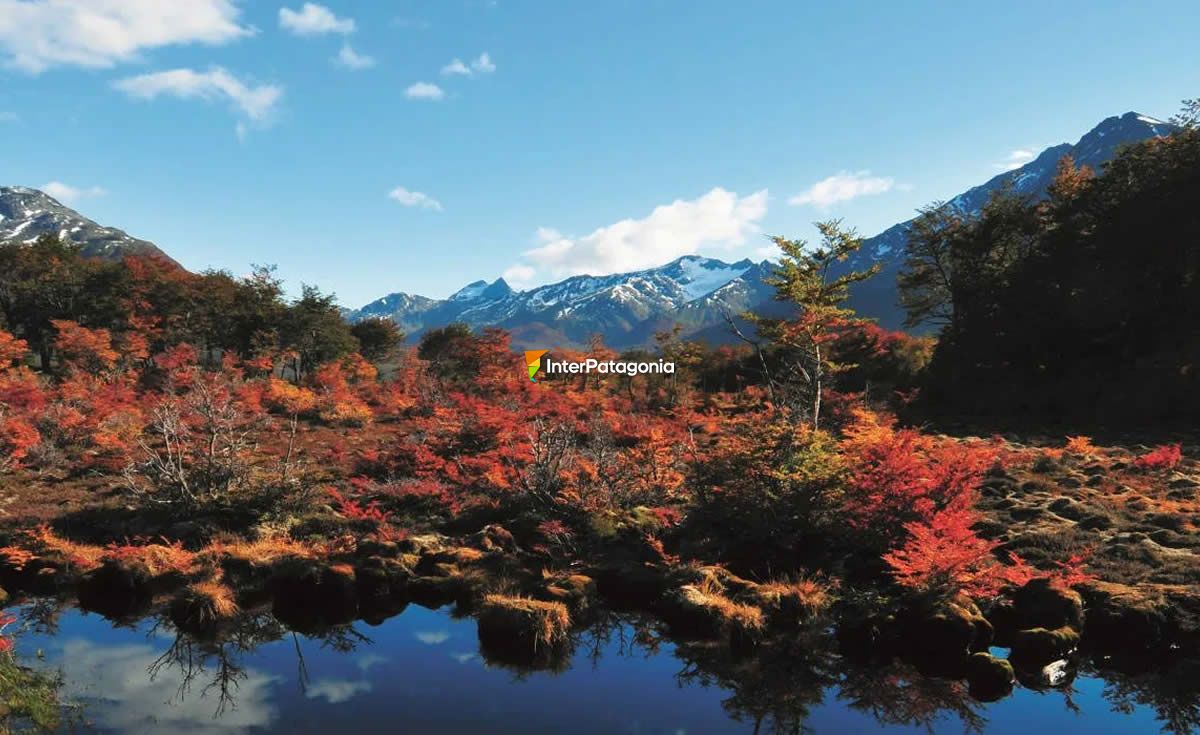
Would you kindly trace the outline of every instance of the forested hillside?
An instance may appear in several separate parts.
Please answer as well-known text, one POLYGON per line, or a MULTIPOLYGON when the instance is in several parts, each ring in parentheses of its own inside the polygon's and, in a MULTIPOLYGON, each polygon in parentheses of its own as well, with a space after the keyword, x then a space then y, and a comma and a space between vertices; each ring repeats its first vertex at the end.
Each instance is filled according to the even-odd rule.
POLYGON ((1175 135, 1126 146, 1104 167, 1103 176, 1064 157, 1043 202, 1004 189, 995 193, 978 216, 965 216, 945 205, 930 206, 913 224, 907 262, 899 281, 910 325, 933 323, 940 328, 939 343, 921 388, 926 407, 937 414, 1024 416, 1030 423, 1082 419, 1132 422, 1142 427, 1161 420, 1188 421, 1200 412, 1200 133, 1196 131, 1194 105, 1177 120, 1185 129, 1175 135))

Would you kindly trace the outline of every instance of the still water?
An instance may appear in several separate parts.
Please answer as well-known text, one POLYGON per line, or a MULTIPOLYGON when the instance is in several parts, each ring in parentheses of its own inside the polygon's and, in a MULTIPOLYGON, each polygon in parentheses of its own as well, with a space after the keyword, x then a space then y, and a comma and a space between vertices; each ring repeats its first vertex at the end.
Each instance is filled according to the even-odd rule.
POLYGON ((1131 676, 1081 671, 1064 687, 1039 691, 1019 685, 1011 697, 990 704, 972 700, 961 683, 922 676, 904 665, 853 665, 819 642, 738 659, 712 646, 672 644, 642 621, 614 617, 582 635, 571 655, 549 670, 529 671, 496 662, 480 651, 474 620, 414 606, 374 627, 361 622, 312 636, 289 632, 267 615, 247 618, 224 644, 204 643, 177 636, 168 625, 150 619, 121 627, 99 616, 45 604, 21 608, 26 625, 16 649, 23 662, 63 672, 65 697, 73 712, 62 732, 205 735, 253 733, 407 733, 453 735, 470 733, 692 735, 735 733, 1057 733, 1190 733, 1200 724, 1200 679, 1187 672, 1131 676))

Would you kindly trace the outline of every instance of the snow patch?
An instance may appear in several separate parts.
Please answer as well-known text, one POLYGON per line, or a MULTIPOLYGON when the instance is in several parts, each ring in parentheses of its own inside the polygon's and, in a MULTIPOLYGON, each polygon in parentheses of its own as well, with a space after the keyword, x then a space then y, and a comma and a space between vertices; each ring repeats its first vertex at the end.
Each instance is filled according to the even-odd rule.
POLYGON ((687 300, 691 301, 702 297, 723 286, 747 271, 747 267, 738 267, 722 264, 718 265, 711 261, 703 261, 696 259, 682 259, 679 264, 681 275, 678 281, 682 287, 687 300))

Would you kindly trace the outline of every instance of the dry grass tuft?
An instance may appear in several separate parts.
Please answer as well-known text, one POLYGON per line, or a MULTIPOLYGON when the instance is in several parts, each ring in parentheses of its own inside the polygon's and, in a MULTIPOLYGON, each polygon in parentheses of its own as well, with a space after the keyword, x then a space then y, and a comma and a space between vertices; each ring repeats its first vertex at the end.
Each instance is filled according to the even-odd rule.
POLYGON ((479 617, 479 628, 481 637, 496 636, 509 636, 514 639, 530 639, 534 646, 552 646, 567 640, 571 619, 567 608, 563 603, 538 600, 526 597, 489 594, 484 598, 479 617))
POLYGON ((821 580, 813 578, 801 578, 794 581, 779 580, 758 585, 755 595, 762 607, 769 611, 772 617, 776 617, 783 621, 796 622, 813 618, 827 610, 834 601, 833 590, 829 584, 821 580))

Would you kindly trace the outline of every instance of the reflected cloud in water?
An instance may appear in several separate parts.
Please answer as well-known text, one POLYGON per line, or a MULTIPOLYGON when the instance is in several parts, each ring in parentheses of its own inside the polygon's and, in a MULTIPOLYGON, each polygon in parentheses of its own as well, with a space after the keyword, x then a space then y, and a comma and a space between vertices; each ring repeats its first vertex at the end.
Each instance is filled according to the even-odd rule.
POLYGON ((220 694, 203 685, 197 690, 191 690, 192 677, 181 668, 156 666, 162 654, 150 645, 132 644, 104 645, 74 638, 61 645, 61 660, 54 662, 61 667, 65 678, 64 695, 71 701, 86 700, 86 718, 102 728, 128 735, 235 735, 269 727, 279 714, 270 701, 272 686, 279 678, 251 668, 242 669, 236 684, 237 701, 231 706, 221 708, 220 694))
POLYGON ((446 642, 451 637, 448 631, 419 631, 414 634, 417 640, 427 645, 437 645, 446 642))
POLYGON ((305 692, 305 696, 310 699, 322 699, 331 704, 338 704, 348 701, 361 694, 367 693, 373 690, 373 684, 368 681, 359 681, 328 679, 321 679, 309 685, 305 692))

